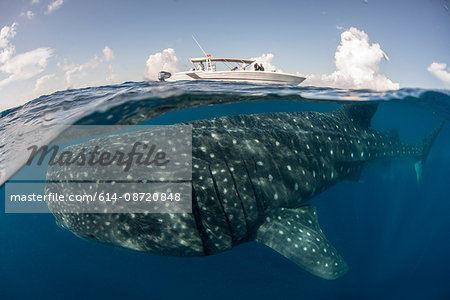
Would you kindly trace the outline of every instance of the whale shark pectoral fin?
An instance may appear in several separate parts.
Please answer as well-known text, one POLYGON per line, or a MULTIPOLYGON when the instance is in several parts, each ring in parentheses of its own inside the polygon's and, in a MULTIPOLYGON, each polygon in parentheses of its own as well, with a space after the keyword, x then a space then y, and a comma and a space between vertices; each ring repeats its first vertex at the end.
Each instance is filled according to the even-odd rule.
POLYGON ((257 230, 255 236, 255 241, 265 244, 295 263, 313 274, 328 280, 336 279, 346 273, 348 266, 332 245, 327 239, 319 226, 315 207, 309 205, 294 209, 280 208, 269 213, 264 221, 257 230))

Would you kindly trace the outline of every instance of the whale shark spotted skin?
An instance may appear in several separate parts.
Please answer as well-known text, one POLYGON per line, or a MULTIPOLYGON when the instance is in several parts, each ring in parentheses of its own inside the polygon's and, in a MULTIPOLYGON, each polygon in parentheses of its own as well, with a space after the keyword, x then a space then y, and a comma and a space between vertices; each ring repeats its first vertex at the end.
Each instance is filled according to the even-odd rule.
MULTIPOLYGON (((363 105, 347 105, 331 113, 304 112, 294 113, 278 113, 231 116, 191 122, 192 132, 192 213, 176 214, 73 214, 55 213, 56 222, 81 237, 128 248, 162 255, 183 256, 199 256, 216 254, 230 249, 243 242, 254 241, 267 245, 311 273, 326 279, 335 279, 346 273, 348 266, 322 232, 318 222, 316 209, 306 202, 329 187, 343 180, 357 180, 365 163, 372 160, 400 156, 411 156, 417 161, 416 168, 418 175, 438 129, 417 145, 405 145, 394 132, 382 133, 370 128, 370 121, 377 108, 376 104, 363 105)), ((47 172, 56 172, 53 167, 47 172)))

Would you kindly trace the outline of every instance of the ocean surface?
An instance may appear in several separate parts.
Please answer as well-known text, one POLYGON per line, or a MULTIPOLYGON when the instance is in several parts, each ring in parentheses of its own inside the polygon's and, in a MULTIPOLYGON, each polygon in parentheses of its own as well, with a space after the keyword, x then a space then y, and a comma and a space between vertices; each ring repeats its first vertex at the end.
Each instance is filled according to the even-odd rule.
POLYGON ((60 125, 133 125, 138 124, 163 125, 230 115, 281 112, 317 111, 330 112, 346 103, 379 102, 378 110, 372 121, 372 127, 380 131, 397 130, 402 140, 411 143, 418 142, 447 120, 429 152, 421 182, 417 182, 413 160, 404 158, 371 162, 366 165, 359 181, 343 181, 315 197, 310 203, 316 207, 323 231, 349 265, 349 272, 333 282, 312 275, 266 246, 252 242, 239 245, 230 251, 208 257, 192 258, 164 257, 105 245, 80 239, 69 231, 56 225, 52 214, 8 214, 3 211, 0 218, 0 299, 92 299, 119 298, 174 299, 450 299, 450 194, 448 189, 450 181, 450 90, 401 89, 397 91, 345 90, 312 87, 203 82, 160 83, 156 82, 128 82, 118 85, 62 91, 33 100, 22 106, 0 112, 0 195, 5 201, 5 183, 23 180, 28 146, 48 143, 60 133, 60 125))

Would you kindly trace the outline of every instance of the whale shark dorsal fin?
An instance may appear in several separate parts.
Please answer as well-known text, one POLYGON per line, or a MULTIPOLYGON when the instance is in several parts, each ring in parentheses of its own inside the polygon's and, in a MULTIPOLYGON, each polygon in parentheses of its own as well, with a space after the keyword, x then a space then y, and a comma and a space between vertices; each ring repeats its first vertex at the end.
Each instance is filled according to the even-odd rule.
POLYGON ((345 274, 348 269, 347 265, 343 259, 327 239, 319 226, 315 207, 307 205, 294 209, 281 208, 269 212, 265 220, 256 231, 254 240, 268 246, 311 273, 325 279, 335 279, 345 274))
POLYGON ((360 104, 346 104, 336 111, 337 114, 341 114, 351 120, 353 124, 358 125, 364 128, 369 128, 371 125, 371 121, 378 108, 378 103, 364 103, 360 104))

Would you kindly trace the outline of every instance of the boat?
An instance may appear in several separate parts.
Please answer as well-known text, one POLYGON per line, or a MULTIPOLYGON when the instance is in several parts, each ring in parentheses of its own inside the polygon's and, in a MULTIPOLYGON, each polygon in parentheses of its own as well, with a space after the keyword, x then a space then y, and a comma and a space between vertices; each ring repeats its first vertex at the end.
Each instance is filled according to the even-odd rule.
POLYGON ((204 57, 198 58, 191 58, 190 60, 193 66, 191 70, 183 72, 179 72, 172 74, 166 71, 161 71, 158 77, 160 81, 202 80, 209 81, 222 81, 245 82, 271 84, 298 85, 306 79, 305 77, 287 73, 272 71, 256 71, 254 67, 256 62, 254 59, 230 58, 215 58, 208 54, 204 57), (216 63, 223 63, 229 70, 217 70, 216 63))
POLYGON ((208 54, 193 35, 192 37, 205 56, 200 58, 190 58, 193 68, 189 71, 179 72, 172 74, 166 71, 160 71, 157 78, 161 81, 171 81, 194 80, 215 81, 245 82, 271 84, 297 85, 304 81, 305 77, 287 73, 277 72, 275 70, 267 71, 253 59, 229 58, 213 58, 212 54, 208 54), (216 66, 218 62, 223 63, 229 70, 218 70, 216 66))

